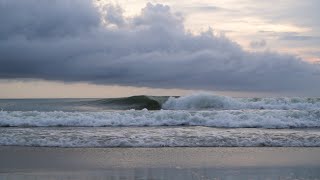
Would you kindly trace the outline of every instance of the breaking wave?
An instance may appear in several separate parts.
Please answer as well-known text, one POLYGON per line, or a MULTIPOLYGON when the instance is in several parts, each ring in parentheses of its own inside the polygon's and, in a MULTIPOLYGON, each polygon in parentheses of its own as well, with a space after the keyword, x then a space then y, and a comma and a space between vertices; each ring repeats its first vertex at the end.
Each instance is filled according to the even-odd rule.
POLYGON ((205 93, 199 93, 180 97, 156 96, 136 96, 121 98, 95 99, 46 99, 0 100, 0 145, 75 147, 216 147, 220 146, 227 147, 241 147, 278 146, 289 147, 293 146, 300 147, 320 147, 320 98, 235 98, 205 93))
POLYGON ((187 111, 183 110, 179 111, 171 110, 149 111, 145 109, 143 110, 111 111, 107 112, 64 112, 60 111, 52 112, 45 112, 31 111, 27 112, 17 111, 4 111, 0 112, 0 126, 5 127, 102 127, 111 126, 115 127, 120 126, 202 126, 213 127, 236 128, 311 128, 320 127, 320 110, 235 110, 222 110, 200 111, 187 111))
POLYGON ((137 96, 118 98, 91 99, 79 98, 81 99, 10 99, 8 100, 4 99, 0 99, 0 110, 7 111, 59 111, 72 112, 79 111, 83 112, 88 111, 94 112, 108 110, 128 110, 133 109, 140 110, 144 109, 153 110, 159 110, 162 108, 162 104, 170 97, 168 96, 150 96, 140 95, 142 96, 137 96))
POLYGON ((153 110, 160 110, 162 106, 162 102, 163 103, 170 97, 164 96, 148 96, 142 95, 140 96, 136 96, 120 98, 98 99, 100 100, 98 100, 92 101, 91 104, 94 104, 104 106, 109 106, 111 110, 112 109, 133 109, 140 110, 144 109, 153 110))
POLYGON ((193 94, 193 95, 178 97, 170 97, 162 106, 163 109, 180 110, 192 110, 215 109, 235 109, 233 110, 242 109, 268 109, 291 110, 315 110, 320 109, 320 98, 299 98, 301 97, 289 98, 285 97, 279 98, 235 98, 224 96, 215 95, 206 93, 193 94))
POLYGON ((286 110, 315 110, 320 109, 320 98, 251 98, 235 98, 205 93, 198 93, 190 95, 178 97, 160 96, 144 96, 146 95, 120 98, 90 99, 35 99, 29 100, 25 99, 21 100, 0 100, 0 110, 7 111, 57 111, 74 112, 79 111, 84 112, 88 111, 95 112, 109 110, 128 110, 132 109, 139 110, 145 109, 152 110, 158 110, 162 109, 169 110, 229 110, 252 109, 263 109, 286 110))

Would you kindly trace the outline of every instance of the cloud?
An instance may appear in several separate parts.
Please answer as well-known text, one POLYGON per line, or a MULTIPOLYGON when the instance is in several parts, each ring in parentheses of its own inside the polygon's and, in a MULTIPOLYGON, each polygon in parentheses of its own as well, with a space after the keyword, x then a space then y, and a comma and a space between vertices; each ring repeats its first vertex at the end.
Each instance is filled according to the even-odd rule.
POLYGON ((227 9, 222 8, 218 6, 209 5, 207 4, 203 5, 199 4, 201 5, 197 5, 190 7, 187 8, 190 9, 191 9, 195 11, 202 12, 214 12, 223 11, 227 11, 227 9))
POLYGON ((261 40, 255 41, 251 41, 250 43, 250 47, 255 49, 264 48, 267 44, 265 40, 263 39, 261 40))
POLYGON ((123 26, 125 24, 125 20, 123 16, 123 11, 120 6, 109 5, 105 5, 103 9, 106 13, 105 17, 105 21, 110 24, 113 24, 119 27, 123 26))
POLYGON ((75 36, 85 32, 100 24, 100 19, 98 11, 93 7, 91 2, 82 0, 75 2, 71 0, 62 1, 62 0, 51 1, 47 0, 42 1, 36 0, 21 1, 17 0, 9 1, 11 0, 0 0, 0 20, 1 24, 0 33, 0 39, 8 39, 18 35, 28 39, 59 38, 66 36, 74 35, 75 36))
POLYGON ((95 6, 88 0, 63 0, 47 1, 29 0, 25 2, 18 0, 3 0, 0 4, 0 20, 1 24, 0 37, 0 79, 9 79, 29 78, 70 82, 87 82, 96 84, 119 85, 142 87, 198 89, 213 90, 264 91, 281 91, 318 92, 320 88, 320 68, 294 56, 270 52, 257 52, 253 53, 245 51, 236 43, 223 36, 215 36, 211 29, 198 35, 190 34, 184 27, 184 19, 180 14, 172 13, 169 6, 158 4, 147 4, 140 14, 134 17, 124 17, 121 7, 109 5, 103 8, 104 12, 101 14, 95 6))
POLYGON ((283 36, 279 38, 280 40, 293 41, 307 41, 320 40, 320 37, 315 36, 311 36, 297 35, 285 35, 287 36, 283 36))

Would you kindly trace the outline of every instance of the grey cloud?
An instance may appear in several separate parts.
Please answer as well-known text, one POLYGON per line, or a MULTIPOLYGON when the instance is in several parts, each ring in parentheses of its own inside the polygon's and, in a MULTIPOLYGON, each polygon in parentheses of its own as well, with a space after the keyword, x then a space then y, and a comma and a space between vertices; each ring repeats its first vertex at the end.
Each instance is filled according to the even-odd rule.
POLYGON ((287 41, 307 41, 304 43, 315 43, 317 45, 316 43, 319 42, 320 38, 319 36, 305 35, 303 34, 305 33, 293 32, 283 32, 265 31, 259 31, 258 33, 263 35, 266 36, 274 37, 278 39, 278 40, 287 41))
POLYGON ((99 13, 89 1, 83 0, 72 1, 60 0, 53 1, 37 0, 22 1, 16 0, 9 0, 0 2, 1 24, 6 28, 1 30, 0 53, 0 79, 30 78, 71 82, 82 81, 99 84, 139 86, 167 88, 178 88, 216 90, 263 91, 281 91, 318 92, 320 88, 320 67, 309 64, 294 56, 268 52, 252 53, 244 51, 240 46, 223 36, 216 36, 209 30, 199 35, 190 34, 184 28, 183 19, 180 15, 171 13, 170 7, 159 4, 155 5, 149 4, 136 17, 130 18, 123 17, 119 8, 110 6, 106 7, 106 22, 118 26, 117 28, 107 28, 100 22, 101 18, 99 13), (28 9, 22 9, 25 5, 28 9))
POLYGON ((257 49, 260 48, 264 48, 267 44, 266 40, 262 39, 263 40, 251 41, 250 43, 250 47, 253 48, 257 49))
POLYGON ((287 35, 283 36, 279 38, 280 40, 295 41, 307 41, 320 40, 320 37, 312 36, 295 35, 294 35, 287 35))
POLYGON ((86 1, 80 0, 79 2, 75 2, 72 0, 67 0, 63 1, 59 0, 52 1, 48 0, 30 0, 26 1, 12 0, 0 0, 0 20, 1 24, 0 33, 0 39, 6 38, 4 39, 12 38, 12 36, 21 36, 32 39, 45 37, 52 38, 82 33, 89 30, 93 27, 99 26, 100 21, 99 14, 90 1, 86 1))
POLYGON ((270 36, 276 36, 277 34, 277 32, 273 31, 269 31, 261 30, 257 32, 257 33, 270 36))
POLYGON ((314 55, 320 57, 320 50, 316 51, 309 51, 309 53, 314 55))
POLYGON ((107 5, 103 8, 106 12, 105 19, 108 23, 117 25, 118 26, 123 26, 125 24, 125 20, 123 16, 123 9, 122 11, 121 7, 112 5, 107 5))
POLYGON ((311 27, 319 29, 320 22, 317 20, 320 14, 318 8, 320 5, 320 0, 310 0, 306 1, 296 0, 280 0, 282 1, 276 0, 262 1, 250 0, 246 0, 242 2, 246 7, 245 13, 251 16, 256 16, 261 17, 274 23, 284 22, 287 23, 289 22, 293 24, 305 27, 311 27))
POLYGON ((208 5, 200 5, 198 6, 194 6, 189 8, 192 9, 196 11, 205 12, 203 11, 208 12, 212 12, 221 11, 225 11, 226 9, 216 6, 208 5))

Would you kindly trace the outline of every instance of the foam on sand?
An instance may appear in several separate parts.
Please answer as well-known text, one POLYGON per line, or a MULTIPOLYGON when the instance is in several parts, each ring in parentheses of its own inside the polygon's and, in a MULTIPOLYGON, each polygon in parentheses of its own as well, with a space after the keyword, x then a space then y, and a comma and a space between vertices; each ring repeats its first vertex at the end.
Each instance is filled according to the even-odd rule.
POLYGON ((76 128, 72 127, 64 128, 0 128, 0 145, 11 146, 36 146, 59 147, 265 147, 320 147, 320 131, 315 129, 306 131, 299 129, 259 129, 255 128, 245 129, 230 129, 203 127, 195 127, 104 127, 92 128, 80 127, 76 128))

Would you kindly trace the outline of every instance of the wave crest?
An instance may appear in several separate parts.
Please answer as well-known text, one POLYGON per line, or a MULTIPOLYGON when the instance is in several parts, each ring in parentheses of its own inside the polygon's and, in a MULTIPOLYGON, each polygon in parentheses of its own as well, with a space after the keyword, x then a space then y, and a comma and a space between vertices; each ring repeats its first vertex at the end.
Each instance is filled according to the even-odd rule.
POLYGON ((315 110, 320 109, 320 98, 298 98, 300 97, 290 98, 285 97, 283 98, 235 98, 224 96, 216 95, 205 93, 192 94, 194 95, 178 97, 170 97, 162 106, 163 109, 174 110, 192 110, 215 109, 225 109, 229 110, 250 109, 267 109, 290 110, 315 110))
POLYGON ((200 94, 195 94, 187 96, 177 97, 171 97, 161 106, 165 109, 180 110, 188 110, 207 109, 232 109, 236 108, 237 109, 241 108, 242 104, 234 98, 223 96, 214 95, 205 93, 198 93, 200 94))
POLYGON ((91 103, 94 104, 104 106, 109 106, 111 110, 112 109, 132 109, 141 110, 145 108, 149 110, 160 110, 162 106, 162 103, 168 99, 169 97, 162 96, 156 97, 158 96, 148 96, 142 95, 140 96, 134 96, 122 98, 118 98, 102 99, 94 101, 91 103))

